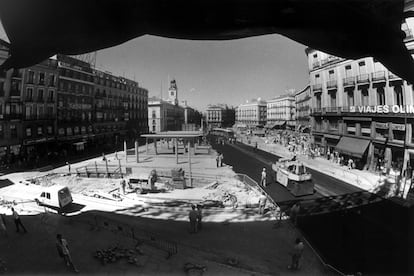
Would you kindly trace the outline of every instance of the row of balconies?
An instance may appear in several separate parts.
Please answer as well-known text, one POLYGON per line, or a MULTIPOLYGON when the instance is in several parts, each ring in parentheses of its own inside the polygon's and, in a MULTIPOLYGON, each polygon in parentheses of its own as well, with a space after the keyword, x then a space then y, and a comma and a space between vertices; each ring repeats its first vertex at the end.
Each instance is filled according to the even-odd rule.
POLYGON ((326 58, 319 61, 319 60, 313 62, 312 66, 314 70, 315 69, 324 66, 328 64, 344 60, 344 59, 339 57, 330 55, 326 58))
MULTIPOLYGON (((385 82, 387 81, 387 76, 386 71, 379 71, 369 74, 361 74, 355 77, 355 76, 343 78, 343 87, 348 87, 355 86, 356 84, 360 85, 369 84, 370 82, 374 83, 385 82)), ((336 89, 338 85, 338 79, 327 80, 326 85, 327 89, 336 89)), ((315 92, 322 91, 322 83, 317 83, 312 85, 312 90, 315 92)), ((401 80, 399 77, 388 71, 388 81, 397 80, 401 80)))
MULTIPOLYGON (((340 107, 321 107, 311 108, 311 112, 310 110, 311 115, 326 115, 333 114, 337 115, 348 114, 367 114, 366 112, 362 112, 361 113, 357 106, 355 109, 348 106, 342 106, 340 107)), ((390 111, 386 114, 393 116, 394 114, 392 111, 392 106, 388 104, 389 110, 390 111)), ((396 115, 403 116, 404 116, 404 113, 397 113, 399 114, 395 114, 396 115)), ((376 106, 370 106, 373 111, 375 107, 376 109, 376 106)))
POLYGON ((47 97, 49 98, 39 97, 28 97, 28 96, 24 98, 24 101, 27 102, 41 102, 41 103, 45 102, 49 103, 53 103, 55 102, 55 98, 47 97))

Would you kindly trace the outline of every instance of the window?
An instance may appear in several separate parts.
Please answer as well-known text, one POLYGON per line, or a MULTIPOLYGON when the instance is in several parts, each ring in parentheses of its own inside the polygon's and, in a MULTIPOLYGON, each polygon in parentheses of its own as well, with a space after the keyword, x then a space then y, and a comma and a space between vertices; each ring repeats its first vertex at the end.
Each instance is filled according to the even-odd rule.
POLYGON ((316 96, 316 107, 317 109, 321 109, 321 93, 318 93, 316 96))
POLYGON ((334 108, 336 107, 336 91, 333 91, 329 93, 330 95, 330 106, 334 108))
POLYGON ((0 97, 3 97, 4 95, 4 82, 2 81, 0 81, 0 97))
POLYGON ((334 80, 335 78, 334 70, 331 70, 327 73, 329 73, 329 80, 334 80))
POLYGON ((155 132, 156 130, 156 126, 154 124, 152 127, 152 131, 155 132))
POLYGON ((30 119, 32 115, 32 109, 33 109, 31 105, 26 105, 25 113, 25 117, 26 119, 30 119))
POLYGON ((377 101, 378 105, 385 105, 385 94, 384 87, 378 87, 377 90, 377 101))
POLYGON ((354 93, 353 91, 349 91, 347 92, 348 106, 354 106, 355 104, 354 97, 354 93))
POLYGON ((33 88, 27 88, 26 93, 26 101, 32 101, 33 97, 33 88))
POLYGON ((369 104, 369 93, 367 88, 365 88, 361 90, 361 101, 363 106, 368 106, 369 104))
POLYGON ((34 82, 35 72, 31 71, 29 71, 28 74, 28 80, 27 82, 31 84, 35 83, 34 82))
POLYGON ((44 91, 43 89, 38 89, 38 101, 43 101, 44 91))
POLYGON ((53 102, 54 100, 54 91, 53 90, 49 90, 48 95, 49 93, 48 97, 48 101, 53 102))
POLYGON ((37 129, 37 133, 38 135, 42 135, 43 133, 43 129, 40 125, 37 129))
POLYGON ((45 73, 41 72, 39 74, 39 85, 44 85, 45 83, 45 73))
POLYGON ((65 132, 64 128, 59 128, 58 133, 61 137, 62 136, 66 133, 65 132))
POLYGON ((11 138, 17 138, 17 130, 16 125, 12 124, 11 123, 10 128, 11 138))
POLYGON ((52 133, 53 135, 53 127, 52 126, 48 126, 47 129, 47 134, 51 135, 52 133))
POLYGON ((395 100, 395 104, 398 105, 404 105, 404 100, 402 88, 401 86, 395 86, 394 88, 395 100))
POLYGON ((362 61, 358 63, 359 67, 359 74, 362 75, 367 73, 366 70, 366 65, 364 61, 362 61))
POLYGON ((27 137, 31 137, 32 134, 31 129, 32 128, 28 127, 26 129, 26 135, 27 137))
POLYGON ((50 199, 50 193, 46 193, 46 198, 49 199, 50 199))
POLYGON ((72 130, 69 126, 66 130, 66 132, 67 136, 73 135, 72 134, 72 130))
POLYGON ((3 126, 4 125, 0 124, 0 138, 4 137, 3 126))
POLYGON ((55 86, 55 75, 54 74, 50 74, 49 77, 49 86, 53 86, 51 87, 55 86))

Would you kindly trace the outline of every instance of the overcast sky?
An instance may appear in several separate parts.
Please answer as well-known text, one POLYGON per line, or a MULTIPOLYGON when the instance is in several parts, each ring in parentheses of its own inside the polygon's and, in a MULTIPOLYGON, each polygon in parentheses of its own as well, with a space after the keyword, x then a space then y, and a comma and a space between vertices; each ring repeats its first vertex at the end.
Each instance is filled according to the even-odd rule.
POLYGON ((97 52, 96 65, 99 69, 109 71, 116 75, 124 76, 138 81, 142 87, 148 88, 150 96, 160 96, 162 91, 163 97, 167 97, 168 79, 176 78, 179 101, 187 100, 189 105, 201 110, 205 110, 208 104, 223 103, 236 106, 248 99, 256 98, 269 99, 284 93, 288 89, 293 88, 299 90, 305 87, 308 82, 308 69, 304 46, 279 35, 269 35, 251 38, 227 41, 198 41, 178 40, 149 36, 140 37, 118 46, 97 52))

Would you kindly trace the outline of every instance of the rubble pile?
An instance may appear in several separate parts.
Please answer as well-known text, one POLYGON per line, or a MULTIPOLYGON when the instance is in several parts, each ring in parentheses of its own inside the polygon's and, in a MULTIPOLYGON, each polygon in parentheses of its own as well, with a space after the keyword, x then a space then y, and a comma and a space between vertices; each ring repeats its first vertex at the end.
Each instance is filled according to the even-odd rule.
POLYGON ((94 257, 100 261, 102 265, 105 265, 109 263, 114 263, 122 259, 126 259, 128 263, 139 266, 142 266, 142 264, 139 257, 140 256, 144 255, 143 251, 138 245, 135 249, 121 248, 123 247, 113 246, 115 247, 110 247, 106 249, 99 249, 95 251, 94 256, 94 257))
POLYGON ((225 180, 222 182, 215 182, 205 187, 205 189, 212 190, 208 195, 203 197, 204 200, 218 200, 222 201, 225 206, 239 207, 244 206, 250 206, 257 203, 259 199, 260 195, 258 192, 240 181, 236 180, 225 180))

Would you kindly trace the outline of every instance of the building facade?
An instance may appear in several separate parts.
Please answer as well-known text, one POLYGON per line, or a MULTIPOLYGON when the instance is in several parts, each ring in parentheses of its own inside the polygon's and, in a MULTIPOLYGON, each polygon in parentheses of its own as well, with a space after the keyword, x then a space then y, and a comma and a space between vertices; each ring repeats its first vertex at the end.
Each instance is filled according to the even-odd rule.
POLYGON ((294 129, 296 124, 295 119, 295 112, 296 108, 295 103, 295 95, 293 91, 287 94, 279 96, 273 99, 267 101, 267 122, 266 126, 270 128, 283 128, 286 126, 287 128, 294 129))
POLYGON ((189 106, 188 107, 187 101, 182 101, 182 106, 184 110, 184 122, 182 126, 182 130, 185 131, 195 131, 200 129, 201 123, 202 114, 197 110, 189 106))
POLYGON ((235 123, 235 110, 233 107, 229 107, 228 105, 221 104, 217 104, 215 105, 210 105, 207 107, 206 114, 206 120, 207 126, 209 129, 217 127, 218 128, 227 128, 232 127, 235 123))
POLYGON ((90 64, 64 55, 57 55, 58 67, 58 81, 59 83, 57 93, 57 137, 59 154, 66 155, 80 150, 84 150, 88 139, 94 137, 93 119, 94 91, 94 78, 93 69, 90 64))
MULTIPOLYGON (((38 159, 47 159, 51 161, 88 149, 98 148, 100 139, 104 141, 112 149, 117 136, 120 139, 137 138, 140 133, 148 133, 147 105, 148 91, 139 87, 137 83, 127 79, 105 74, 105 81, 101 81, 103 73, 95 70, 89 64, 71 57, 59 55, 28 68, 0 72, 0 164, 28 164, 34 166, 38 165, 38 159)), ((8 55, 8 48, 0 46, 0 59, 4 60, 8 55)))
POLYGON ((241 125, 245 125, 250 128, 263 127, 265 126, 267 119, 267 103, 260 98, 254 99, 238 106, 236 110, 236 124, 241 125))
MULTIPOLYGON (((56 111, 57 67, 56 60, 49 59, 32 67, 16 70, 10 70, 6 72, 0 72, 0 164, 21 164, 25 162, 34 164, 37 160, 37 156, 47 156, 55 147, 56 111)), ((0 60, 4 60, 8 55, 8 51, 7 47, 0 46, 0 60)))
POLYGON ((103 72, 98 70, 94 70, 94 108, 93 117, 94 119, 93 128, 96 133, 95 138, 97 145, 110 142, 117 144, 126 139, 133 139, 143 133, 147 133, 148 95, 148 91, 140 87, 137 82, 121 77, 114 76, 107 72, 103 72))
MULTIPOLYGON (((414 112, 414 97, 412 85, 392 73, 376 60, 369 57, 356 60, 347 60, 308 48, 306 52, 308 59, 310 85, 312 100, 312 131, 314 145, 321 148, 323 153, 337 151, 341 153, 347 158, 352 158, 357 161, 357 167, 372 170, 384 168, 402 174, 406 169, 408 164, 414 164, 414 138, 413 134, 414 112)), ((412 28, 414 24, 403 24, 407 34, 406 43, 408 49, 414 52, 414 42, 412 34, 412 28)))
POLYGON ((309 132, 311 128, 310 122, 311 116, 310 118, 311 104, 312 100, 310 86, 308 85, 303 89, 299 91, 295 94, 296 118, 296 129, 301 132, 309 132))
POLYGON ((184 123, 184 108, 178 105, 172 104, 171 102, 160 99, 155 97, 151 97, 148 101, 148 118, 149 132, 174 131, 181 130, 184 123))

